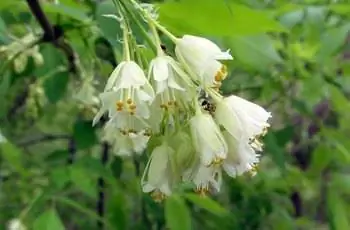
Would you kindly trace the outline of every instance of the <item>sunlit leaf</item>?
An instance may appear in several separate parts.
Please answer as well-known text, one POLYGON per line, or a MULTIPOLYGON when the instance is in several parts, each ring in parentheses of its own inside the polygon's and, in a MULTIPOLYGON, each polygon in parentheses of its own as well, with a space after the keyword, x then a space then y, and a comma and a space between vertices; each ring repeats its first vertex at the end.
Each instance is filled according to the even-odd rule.
POLYGON ((225 208, 220 205, 220 204, 208 197, 202 197, 198 195, 189 193, 184 195, 186 199, 187 199, 193 203, 197 206, 206 210, 216 215, 223 215, 227 214, 227 212, 225 208))
POLYGON ((185 0, 177 2, 170 2, 159 4, 160 21, 173 30, 178 33, 194 33, 204 35, 222 36, 243 35, 249 35, 272 31, 285 31, 283 27, 276 21, 263 11, 252 9, 242 5, 230 3, 225 4, 225 1, 207 0, 201 1, 199 5, 197 1, 191 0, 185 0), (196 5, 196 10, 193 10, 193 5, 196 5), (215 13, 215 20, 212 18, 215 13))
POLYGON ((55 209, 51 209, 47 210, 39 216, 37 218, 34 222, 33 226, 33 230, 49 230, 47 229, 54 230, 65 230, 65 228, 60 218, 55 209))
POLYGON ((192 229, 191 224, 191 218, 190 213, 184 201, 180 196, 176 195, 173 195, 168 198, 167 198, 165 206, 165 214, 167 226, 170 230, 188 230, 192 229))

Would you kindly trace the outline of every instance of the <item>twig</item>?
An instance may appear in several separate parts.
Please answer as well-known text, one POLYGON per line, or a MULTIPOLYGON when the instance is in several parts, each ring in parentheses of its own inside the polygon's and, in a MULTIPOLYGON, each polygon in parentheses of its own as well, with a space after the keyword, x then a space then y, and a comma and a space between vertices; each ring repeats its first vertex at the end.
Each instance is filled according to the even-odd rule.
MULTIPOLYGON (((103 229, 105 228, 103 220, 105 212, 105 182, 103 178, 104 177, 99 177, 98 180, 98 195, 97 208, 96 206, 98 217, 99 215, 100 219, 98 219, 97 224, 98 229, 103 229)), ((102 145, 101 162, 105 166, 108 161, 109 146, 108 143, 104 142, 102 145)))
POLYGON ((57 140, 63 139, 64 140, 69 139, 69 135, 63 134, 46 134, 46 135, 33 139, 20 142, 18 145, 22 147, 27 147, 33 145, 38 144, 42 142, 57 140))
POLYGON ((59 38, 63 38, 64 32, 58 25, 52 26, 49 21, 42 9, 38 1, 39 0, 27 0, 28 5, 31 11, 42 28, 44 32, 42 39, 42 42, 49 42, 53 44, 53 45, 61 50, 62 50, 66 57, 69 65, 69 71, 73 73, 77 73, 78 71, 78 60, 77 56, 72 48, 67 42, 59 38))
POLYGON ((73 138, 71 136, 68 143, 68 150, 69 156, 68 154, 67 164, 70 165, 74 163, 75 157, 77 151, 76 144, 73 138))

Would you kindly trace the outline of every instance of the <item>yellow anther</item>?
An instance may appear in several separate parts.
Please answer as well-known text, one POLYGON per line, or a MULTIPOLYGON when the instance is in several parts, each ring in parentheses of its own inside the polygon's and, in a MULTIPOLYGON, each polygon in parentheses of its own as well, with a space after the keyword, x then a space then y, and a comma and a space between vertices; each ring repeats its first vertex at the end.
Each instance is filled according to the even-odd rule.
POLYGON ((221 165, 223 163, 224 159, 219 157, 215 157, 208 167, 213 166, 213 165, 216 166, 221 165))
POLYGON ((196 193, 202 197, 204 197, 208 195, 209 193, 209 188, 205 187, 198 187, 195 189, 195 193, 196 193))
POLYGON ((122 111, 124 109, 122 107, 118 107, 116 110, 118 111, 122 111))
POLYGON ((221 72, 217 72, 214 79, 216 79, 214 80, 218 82, 222 81, 223 75, 221 72))
POLYGON ((135 110, 136 109, 136 105, 135 104, 131 104, 130 106, 129 104, 129 109, 131 110, 135 110))
POLYGON ((257 173, 258 169, 258 165, 256 164, 254 164, 250 170, 247 172, 252 176, 253 176, 257 173))
POLYGON ((168 105, 171 106, 172 106, 174 102, 172 101, 168 101, 168 105))
POLYGON ((120 133, 123 135, 127 135, 127 132, 124 130, 120 130, 120 133))
POLYGON ((124 106, 124 102, 122 101, 118 101, 117 103, 116 101, 116 106, 119 107, 123 107, 124 106))
POLYGON ((160 203, 166 198, 166 195, 158 190, 156 190, 152 192, 151 195, 152 198, 155 202, 160 203))
POLYGON ((129 111, 130 115, 135 115, 135 112, 133 111, 129 111))
POLYGON ((128 98, 126 102, 128 103, 126 104, 132 104, 133 100, 130 98, 129 99, 128 98))

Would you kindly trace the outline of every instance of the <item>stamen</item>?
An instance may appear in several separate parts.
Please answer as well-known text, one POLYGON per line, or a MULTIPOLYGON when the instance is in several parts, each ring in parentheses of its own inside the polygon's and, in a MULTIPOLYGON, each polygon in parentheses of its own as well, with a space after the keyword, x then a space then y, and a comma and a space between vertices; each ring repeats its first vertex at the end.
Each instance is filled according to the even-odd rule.
POLYGON ((155 202, 160 203, 166 198, 166 195, 158 190, 156 190, 152 192, 151 195, 152 198, 155 202))
POLYGON ((133 102, 134 101, 130 98, 128 98, 126 102, 128 103, 126 104, 132 104, 133 102))
POLYGON ((251 176, 255 176, 258 170, 258 165, 257 164, 253 164, 251 167, 251 168, 248 172, 251 176))
POLYGON ((195 189, 195 193, 196 193, 202 197, 204 197, 208 195, 209 194, 209 190, 208 186, 199 186, 195 189))
POLYGON ((131 110, 135 110, 136 109, 136 105, 135 104, 131 104, 130 106, 129 104, 129 109, 131 110))

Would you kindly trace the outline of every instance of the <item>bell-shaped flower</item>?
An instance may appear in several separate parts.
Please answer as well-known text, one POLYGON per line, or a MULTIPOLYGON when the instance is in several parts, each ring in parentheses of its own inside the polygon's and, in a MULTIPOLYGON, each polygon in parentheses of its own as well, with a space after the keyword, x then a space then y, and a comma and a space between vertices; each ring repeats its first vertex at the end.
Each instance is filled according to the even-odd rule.
POLYGON ((208 167, 202 164, 198 164, 198 165, 193 175, 192 181, 196 187, 195 190, 198 194, 203 195, 207 195, 208 193, 219 192, 221 187, 222 181, 222 171, 220 166, 214 165, 208 167))
POLYGON ((120 156, 133 156, 134 154, 141 155, 146 148, 151 135, 147 128, 139 131, 137 131, 132 129, 126 130, 121 129, 117 128, 116 124, 110 121, 105 125, 103 138, 107 141, 113 145, 113 154, 120 156))
POLYGON ((267 111, 260 106, 244 99, 236 96, 232 95, 221 100, 217 103, 215 113, 215 118, 218 124, 223 126, 231 135, 234 138, 239 142, 244 141, 250 142, 251 146, 256 150, 261 151, 262 145, 258 139, 261 136, 265 135, 269 126, 270 126, 267 121, 271 117, 271 113, 267 111))
POLYGON ((126 112, 132 116, 136 116, 147 119, 149 115, 148 101, 150 103, 154 98, 154 91, 146 78, 141 68, 133 61, 125 61, 120 63, 112 73, 106 84, 105 91, 99 95, 102 105, 99 111, 96 115, 93 121, 93 126, 97 123, 105 112, 109 110, 109 117, 118 116, 121 112, 126 112))
POLYGON ((185 84, 190 85, 191 82, 186 73, 182 69, 179 63, 177 63, 172 57, 165 55, 161 54, 155 58, 151 61, 148 76, 149 80, 150 79, 154 82, 156 90, 156 95, 158 95, 160 102, 160 107, 164 109, 168 109, 177 105, 178 101, 178 98, 176 98, 177 93, 186 94, 185 89, 185 84))
POLYGON ((227 146, 219 128, 214 121, 212 117, 209 114, 199 113, 192 118, 191 117, 190 124, 192 137, 194 142, 194 146, 196 150, 200 156, 201 161, 205 166, 209 166, 213 164, 220 164, 226 158, 227 154, 227 146))
POLYGON ((224 161, 222 166, 225 171, 229 176, 234 177, 238 176, 248 171, 252 171, 259 162, 260 155, 256 153, 256 152, 251 145, 249 145, 248 141, 239 141, 232 136, 231 134, 226 131, 222 131, 223 135, 225 138, 228 148, 228 152, 227 157, 224 161))
POLYGON ((150 158, 145 169, 143 176, 141 180, 142 190, 147 193, 151 192, 153 199, 157 201, 161 201, 167 196, 171 195, 171 170, 170 157, 174 154, 174 150, 165 143, 157 147, 153 150, 150 158))
POLYGON ((175 52, 179 60, 189 69, 196 75, 194 80, 198 80, 205 86, 216 86, 221 83, 221 81, 225 79, 227 75, 227 70, 226 66, 219 62, 219 60, 233 60, 232 56, 230 55, 228 51, 223 52, 216 44, 206 38, 188 35, 184 35, 182 38, 178 39, 176 45, 175 52))

